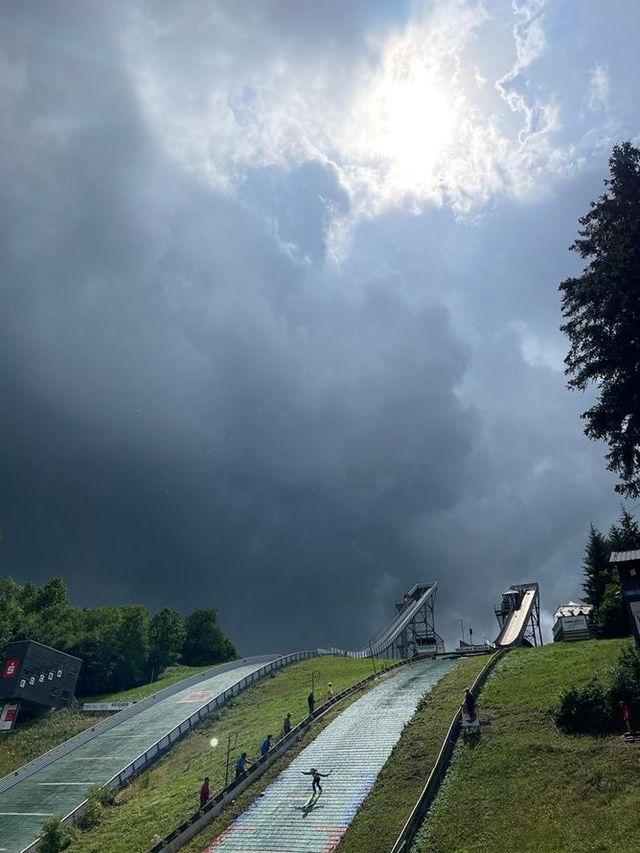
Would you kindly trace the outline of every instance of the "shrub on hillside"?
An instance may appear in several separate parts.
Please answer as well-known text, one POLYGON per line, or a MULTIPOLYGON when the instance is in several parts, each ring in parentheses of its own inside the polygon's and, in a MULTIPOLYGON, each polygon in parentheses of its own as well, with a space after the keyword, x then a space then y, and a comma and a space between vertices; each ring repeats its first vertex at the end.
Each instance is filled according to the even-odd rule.
POLYGON ((580 733, 603 734, 611 730, 613 723, 609 694, 602 686, 597 677, 593 677, 587 684, 579 688, 573 686, 561 694, 558 704, 554 710, 554 716, 556 724, 559 728, 568 733, 580 733))
POLYGON ((115 804, 117 796, 117 789, 112 787, 95 785, 89 790, 89 796, 95 796, 102 806, 107 807, 113 806, 115 804))
POLYGON ((73 839, 73 833, 71 828, 62 822, 61 817, 57 816, 47 820, 43 826, 43 832, 38 850, 42 853, 59 853, 69 847, 73 839))
POLYGON ((92 791, 89 795, 86 805, 76 820, 76 824, 80 829, 85 831, 93 828, 99 824, 102 820, 104 809, 96 793, 92 791))
POLYGON ((580 688, 573 686, 562 693, 553 713, 557 727, 568 733, 584 733, 599 734, 619 730, 622 724, 622 718, 618 702, 622 699, 631 707, 632 719, 640 719, 640 651, 631 645, 620 652, 618 659, 612 671, 612 678, 609 688, 605 689, 595 676, 584 686, 580 688))
POLYGON ((623 700, 628 703, 632 711, 632 717, 637 719, 640 714, 640 651, 635 647, 629 647, 621 652, 613 672, 613 678, 611 688, 611 700, 614 714, 620 714, 617 710, 619 701, 623 700))

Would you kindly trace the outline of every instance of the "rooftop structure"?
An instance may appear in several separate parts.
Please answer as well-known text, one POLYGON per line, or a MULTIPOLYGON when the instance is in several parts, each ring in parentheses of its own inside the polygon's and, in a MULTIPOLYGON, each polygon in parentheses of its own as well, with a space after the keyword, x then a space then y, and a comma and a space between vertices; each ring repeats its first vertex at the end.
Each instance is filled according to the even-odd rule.
POLYGON ((599 634, 597 622, 595 606, 581 602, 571 602, 561 605, 556 610, 554 617, 553 634, 554 642, 589 639, 599 634))

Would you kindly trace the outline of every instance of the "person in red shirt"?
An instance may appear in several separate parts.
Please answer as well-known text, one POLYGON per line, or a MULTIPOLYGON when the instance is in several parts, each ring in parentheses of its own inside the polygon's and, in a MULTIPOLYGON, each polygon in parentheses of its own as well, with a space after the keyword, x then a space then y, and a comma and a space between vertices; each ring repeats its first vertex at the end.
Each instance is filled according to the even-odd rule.
POLYGON ((624 700, 620 700, 618 704, 621 710, 623 719, 628 733, 631 734, 632 730, 630 720, 630 710, 628 704, 624 700))
POLYGON ((208 801, 210 796, 209 781, 209 777, 205 777, 202 785, 200 791, 200 808, 203 808, 208 801))

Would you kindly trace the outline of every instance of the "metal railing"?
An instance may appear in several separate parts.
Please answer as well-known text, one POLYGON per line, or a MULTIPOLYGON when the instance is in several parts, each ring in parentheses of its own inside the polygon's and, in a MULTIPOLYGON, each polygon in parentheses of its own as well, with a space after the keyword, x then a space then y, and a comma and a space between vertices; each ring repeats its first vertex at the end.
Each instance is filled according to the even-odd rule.
MULTIPOLYGON (((392 848, 391 853, 407 853, 413 840, 434 800, 449 764, 462 726, 461 719, 461 709, 459 708, 454 715, 435 762, 427 781, 411 813, 392 848)), ((494 653, 478 675, 470 689, 475 696, 479 695, 488 677, 496 664, 511 648, 506 647, 500 649, 494 653)))

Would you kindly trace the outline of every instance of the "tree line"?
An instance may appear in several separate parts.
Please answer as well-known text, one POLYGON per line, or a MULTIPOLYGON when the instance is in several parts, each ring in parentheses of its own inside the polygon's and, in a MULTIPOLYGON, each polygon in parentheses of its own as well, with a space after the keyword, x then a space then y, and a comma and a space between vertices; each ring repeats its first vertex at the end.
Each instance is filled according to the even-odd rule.
POLYGON ((167 667, 179 663, 195 666, 220 663, 236 657, 236 649, 219 627, 216 609, 198 609, 185 619, 175 610, 166 607, 153 615, 142 605, 111 606, 94 608, 77 608, 70 603, 67 588, 62 578, 54 577, 41 587, 30 583, 20 584, 9 577, 0 580, 0 655, 10 641, 26 639, 35 640, 81 658, 83 663, 76 693, 80 695, 95 695, 127 689, 157 679, 167 667))
POLYGON ((640 527, 631 514, 623 507, 619 521, 611 526, 605 535, 592 524, 585 549, 583 568, 584 579, 583 586, 586 602, 595 606, 604 637, 619 637, 629 635, 630 629, 622 595, 617 567, 609 562, 610 552, 640 549, 640 527))

